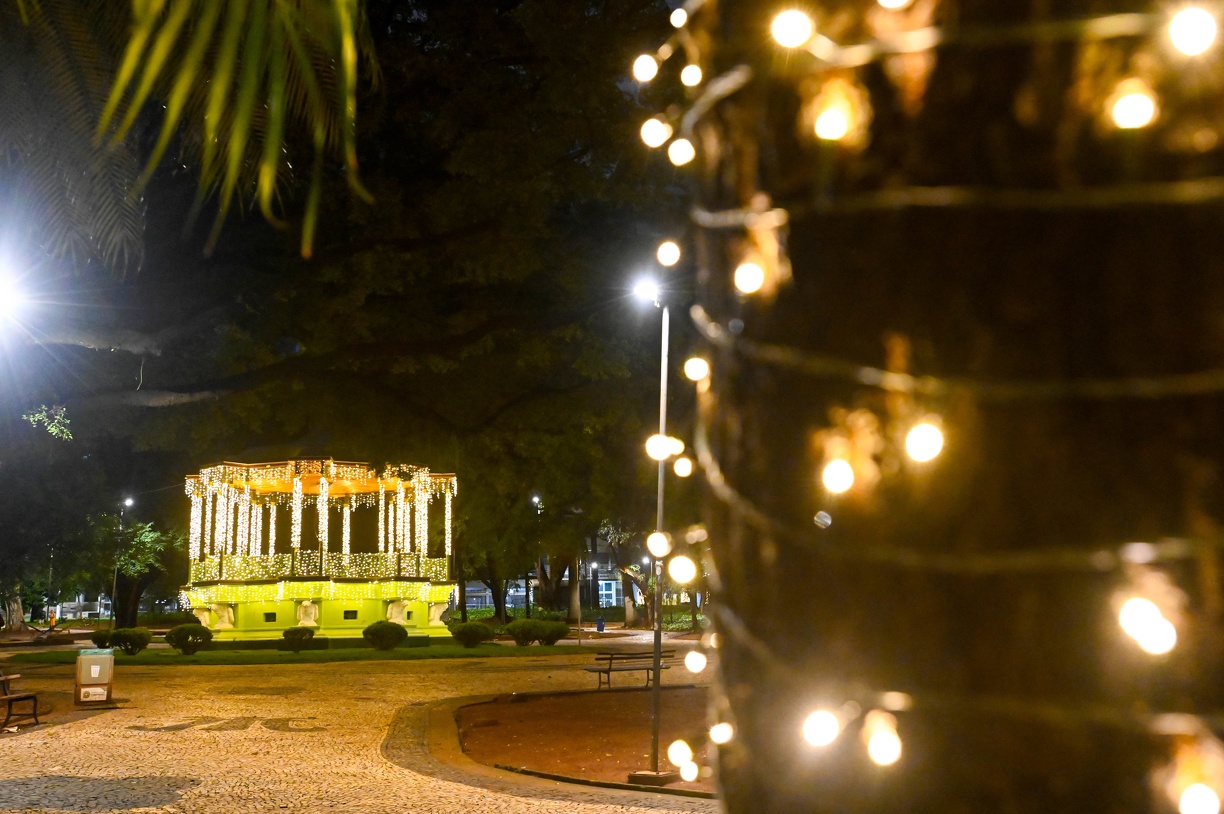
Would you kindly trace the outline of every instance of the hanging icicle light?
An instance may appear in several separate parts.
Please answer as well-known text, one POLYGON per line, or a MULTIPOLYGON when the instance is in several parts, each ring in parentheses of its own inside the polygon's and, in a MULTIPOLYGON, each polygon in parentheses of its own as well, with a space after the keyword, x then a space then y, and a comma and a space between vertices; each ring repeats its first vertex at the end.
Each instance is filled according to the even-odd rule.
POLYGON ((650 148, 658 148, 667 142, 673 132, 671 125, 658 118, 654 117, 645 121, 640 130, 640 136, 645 145, 650 148))
POLYGON ((1215 16, 1205 9, 1191 6, 1181 9, 1171 18, 1168 30, 1170 40, 1177 51, 1187 56, 1198 56, 1207 51, 1215 42, 1218 26, 1215 16))
POLYGON ((797 48, 808 42, 814 34, 814 26, 810 17, 804 12, 792 9, 779 13, 771 23, 771 33, 776 42, 780 45, 787 48, 797 48))
POLYGON ((658 63, 654 57, 648 54, 641 54, 634 62, 632 68, 632 73, 635 79, 640 83, 645 83, 650 81, 658 74, 658 63))
POLYGON ((672 164, 676 166, 683 166, 694 160, 696 154, 695 149, 691 142, 687 139, 683 138, 679 138, 672 142, 668 149, 668 157, 672 164))

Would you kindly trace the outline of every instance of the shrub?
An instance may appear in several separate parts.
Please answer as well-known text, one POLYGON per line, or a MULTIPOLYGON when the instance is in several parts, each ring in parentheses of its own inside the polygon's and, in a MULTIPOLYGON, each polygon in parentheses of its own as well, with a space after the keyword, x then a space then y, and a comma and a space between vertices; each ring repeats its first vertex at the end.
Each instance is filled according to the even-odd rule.
POLYGON ((123 628, 112 630, 110 638, 110 645, 120 650, 127 655, 132 656, 136 655, 148 646, 152 639, 152 634, 147 628, 123 628))
POLYGON ((208 644, 213 638, 212 631, 198 623, 188 623, 178 625, 166 633, 164 637, 167 643, 184 655, 193 655, 208 644))
POLYGON ((527 646, 540 637, 542 623, 532 619, 521 619, 508 623, 503 631, 512 637, 518 646, 527 646))
POLYGON ((539 631, 538 640, 542 646, 552 646, 568 635, 570 628, 566 622, 558 621, 544 621, 538 623, 539 631))
POLYGON ((451 629, 452 636, 464 647, 473 648, 481 643, 492 639, 494 633, 489 626, 478 622, 469 622, 455 625, 451 629))
POLYGON ((289 649, 295 653, 299 653, 315 635, 315 629, 308 627, 293 627, 284 630, 282 635, 286 642, 289 649))
POLYGON ((90 638, 96 648, 110 648, 112 629, 100 629, 94 631, 90 634, 90 638))
POLYGON ((366 627, 363 631, 363 638, 378 650, 388 651, 403 643, 407 638, 407 632, 402 625, 386 620, 379 620, 366 627))

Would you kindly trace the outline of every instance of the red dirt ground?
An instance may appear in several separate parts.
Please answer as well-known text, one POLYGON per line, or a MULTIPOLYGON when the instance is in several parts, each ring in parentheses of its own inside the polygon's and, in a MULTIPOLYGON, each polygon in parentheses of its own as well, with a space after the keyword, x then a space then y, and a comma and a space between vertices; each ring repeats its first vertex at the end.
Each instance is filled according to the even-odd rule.
MULTIPOLYGON (((498 764, 587 779, 625 783, 630 772, 650 769, 650 693, 640 689, 621 689, 539 696, 507 696, 489 703, 462 706, 457 713, 461 741, 468 757, 490 766, 498 764)), ((666 747, 677 738, 685 738, 694 748, 698 765, 706 766, 706 688, 663 688, 661 700, 660 769, 670 768, 666 758, 666 747)), ((669 787, 715 792, 712 778, 705 776, 692 783, 676 782, 669 787)))

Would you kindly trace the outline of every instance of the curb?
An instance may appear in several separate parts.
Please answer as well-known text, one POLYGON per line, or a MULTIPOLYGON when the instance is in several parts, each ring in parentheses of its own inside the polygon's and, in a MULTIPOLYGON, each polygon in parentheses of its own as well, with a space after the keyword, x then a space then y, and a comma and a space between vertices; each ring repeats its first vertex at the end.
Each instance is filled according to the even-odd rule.
POLYGON ((494 764, 494 768, 544 779, 586 786, 634 791, 675 796, 715 800, 719 798, 715 793, 688 789, 673 789, 665 787, 650 786, 609 781, 593 780, 543 772, 521 767, 517 767, 501 764, 494 764))

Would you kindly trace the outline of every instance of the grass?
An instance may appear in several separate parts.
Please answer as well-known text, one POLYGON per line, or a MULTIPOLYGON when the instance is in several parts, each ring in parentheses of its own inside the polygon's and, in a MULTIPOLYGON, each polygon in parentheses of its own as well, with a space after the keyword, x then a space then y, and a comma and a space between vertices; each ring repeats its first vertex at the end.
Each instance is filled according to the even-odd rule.
MULTIPOLYGON (((533 646, 523 647, 484 644, 471 649, 457 645, 433 645, 426 647, 399 648, 389 651, 380 651, 368 648, 337 649, 304 651, 298 654, 273 650, 209 650, 188 657, 168 648, 147 649, 134 656, 115 653, 115 666, 134 665, 173 666, 178 665, 249 665, 401 660, 569 655, 591 653, 590 649, 569 645, 547 647, 533 646)), ((50 650, 40 652, 20 653, 10 656, 7 662, 69 664, 76 662, 77 650, 50 650)))

